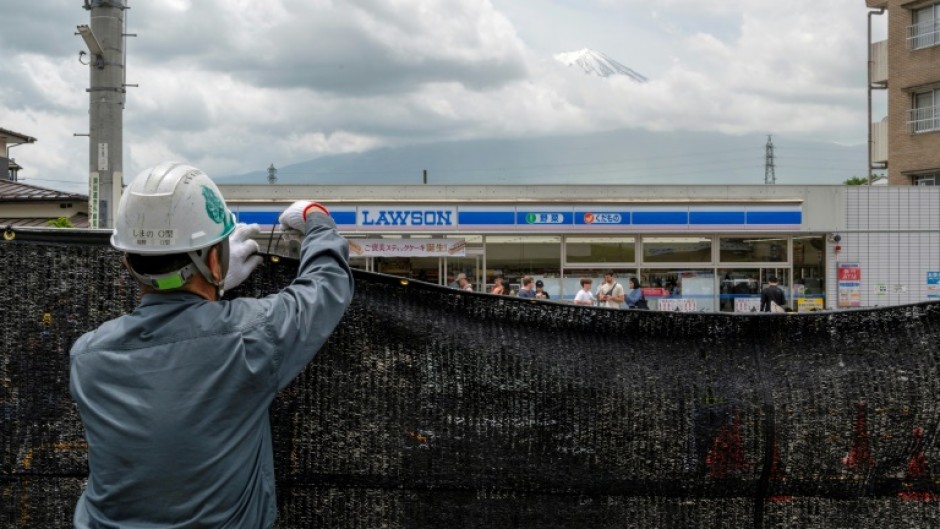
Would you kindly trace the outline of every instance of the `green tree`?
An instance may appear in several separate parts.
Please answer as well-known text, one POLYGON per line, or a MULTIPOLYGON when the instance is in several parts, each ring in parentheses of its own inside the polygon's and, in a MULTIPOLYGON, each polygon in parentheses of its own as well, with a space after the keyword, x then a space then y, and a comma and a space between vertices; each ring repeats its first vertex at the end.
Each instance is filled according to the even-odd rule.
POLYGON ((67 217, 61 216, 60 218, 48 220, 47 224, 56 228, 74 228, 74 226, 71 222, 67 217))
POLYGON ((867 185, 869 180, 868 181, 868 177, 851 177, 843 182, 844 185, 867 185))

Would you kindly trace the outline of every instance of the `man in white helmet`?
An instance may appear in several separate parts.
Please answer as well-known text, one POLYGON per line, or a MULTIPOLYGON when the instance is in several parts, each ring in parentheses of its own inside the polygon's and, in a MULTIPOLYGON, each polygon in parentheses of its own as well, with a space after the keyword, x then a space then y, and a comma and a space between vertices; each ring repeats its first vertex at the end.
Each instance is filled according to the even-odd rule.
POLYGON ((256 243, 248 238, 252 228, 236 224, 214 183, 202 171, 184 164, 162 163, 139 174, 125 191, 116 214, 112 245, 125 253, 124 264, 144 288, 141 303, 133 312, 108 322, 77 340, 71 351, 70 390, 81 415, 88 444, 89 479, 74 513, 75 528, 119 527, 124 528, 188 527, 271 528, 276 516, 272 443, 268 412, 272 399, 308 364, 338 324, 351 299, 353 288, 347 245, 323 205, 307 201, 295 202, 279 216, 283 228, 304 233, 298 276, 286 289, 267 297, 220 300, 223 289, 242 282, 261 261, 256 243))

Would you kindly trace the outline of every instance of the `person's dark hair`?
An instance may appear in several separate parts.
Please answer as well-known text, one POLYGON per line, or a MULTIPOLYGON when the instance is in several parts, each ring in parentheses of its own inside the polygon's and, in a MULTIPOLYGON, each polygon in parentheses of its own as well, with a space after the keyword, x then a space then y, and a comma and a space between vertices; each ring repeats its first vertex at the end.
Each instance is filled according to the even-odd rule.
POLYGON ((183 268, 192 262, 188 254, 184 253, 161 255, 145 255, 128 253, 126 256, 127 262, 137 273, 154 275, 174 272, 183 268))
POLYGON ((580 283, 582 287, 586 284, 591 284, 594 282, 589 278, 582 278, 580 281, 580 283))
POLYGON ((775 276, 769 276, 768 278, 768 282, 771 283, 778 283, 779 281, 777 277, 775 276))
POLYGON ((633 284, 632 288, 641 288, 641 285, 639 281, 636 277, 632 277, 630 278, 629 279, 629 283, 633 284))
POLYGON ((614 276, 614 271, 612 270, 607 270, 604 272, 604 276, 614 276))

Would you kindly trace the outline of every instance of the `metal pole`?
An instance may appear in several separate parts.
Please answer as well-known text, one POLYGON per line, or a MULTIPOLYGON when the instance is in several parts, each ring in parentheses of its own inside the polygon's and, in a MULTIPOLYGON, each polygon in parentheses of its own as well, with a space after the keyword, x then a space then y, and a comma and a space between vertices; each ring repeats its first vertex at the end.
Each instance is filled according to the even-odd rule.
POLYGON ((126 7, 122 0, 92 0, 86 3, 86 9, 90 9, 90 28, 100 43, 103 53, 99 56, 93 56, 90 66, 89 111, 89 196, 92 208, 90 222, 92 228, 112 228, 114 214, 121 192, 123 180, 122 156, 123 146, 124 66, 124 11, 126 7))

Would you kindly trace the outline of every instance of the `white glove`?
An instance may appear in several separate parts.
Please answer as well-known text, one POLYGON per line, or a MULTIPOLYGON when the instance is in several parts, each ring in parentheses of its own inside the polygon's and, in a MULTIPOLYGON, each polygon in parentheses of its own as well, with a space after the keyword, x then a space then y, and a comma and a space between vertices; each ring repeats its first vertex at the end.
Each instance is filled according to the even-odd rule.
POLYGON ((224 282, 225 290, 233 289, 245 281, 253 271, 263 260, 258 243, 250 237, 260 235, 260 225, 254 224, 238 223, 229 240, 229 266, 224 282))
POLYGON ((304 233, 306 224, 304 218, 304 211, 309 207, 312 202, 308 200, 296 201, 283 211, 279 217, 279 221, 284 231, 292 230, 304 233))

